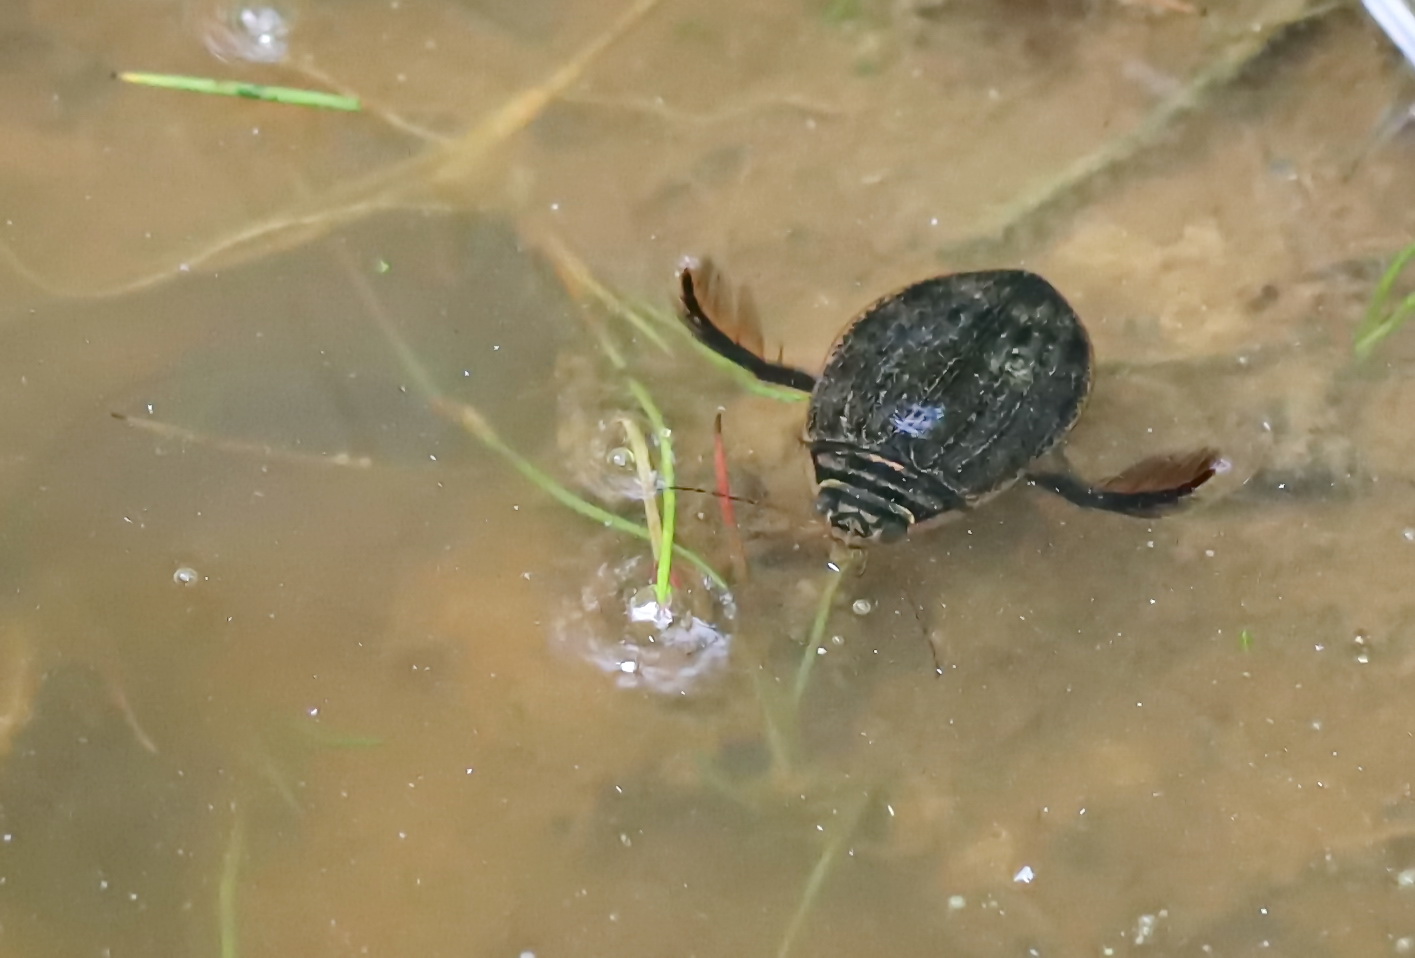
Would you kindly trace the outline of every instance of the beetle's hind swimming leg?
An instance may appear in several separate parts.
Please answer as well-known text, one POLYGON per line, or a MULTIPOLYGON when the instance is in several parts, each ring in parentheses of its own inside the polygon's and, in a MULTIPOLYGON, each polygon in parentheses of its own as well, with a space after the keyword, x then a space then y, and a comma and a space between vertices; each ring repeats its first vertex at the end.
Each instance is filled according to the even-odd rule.
POLYGON ((1149 518, 1160 516, 1182 505, 1191 494, 1220 471, 1222 460, 1216 449, 1207 447, 1187 453, 1159 455, 1142 460, 1115 476, 1095 484, 1083 480, 1068 469, 1054 472, 1028 472, 1026 480, 1060 496, 1081 507, 1099 509, 1136 517, 1149 518))
POLYGON ((715 302, 714 287, 721 282, 710 261, 688 261, 679 271, 681 318, 697 340, 704 346, 750 373, 761 381, 808 393, 813 391, 816 381, 813 375, 797 368, 767 360, 731 337, 711 315, 719 304, 715 302))

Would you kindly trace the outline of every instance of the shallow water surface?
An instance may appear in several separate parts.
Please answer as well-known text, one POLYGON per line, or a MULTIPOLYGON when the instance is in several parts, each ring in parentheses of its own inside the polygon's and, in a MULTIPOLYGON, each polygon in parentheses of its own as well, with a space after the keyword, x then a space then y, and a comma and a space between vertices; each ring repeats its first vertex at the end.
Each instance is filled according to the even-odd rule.
POLYGON ((157 0, 107 9, 54 0, 4 9, 0 377, 0 949, 7 955, 845 956, 1368 955, 1415 953, 1414 469, 1408 455, 1415 339, 1399 332, 1358 365, 1350 341, 1383 268, 1415 229, 1409 134, 1373 141, 1373 130, 1410 92, 1397 56, 1359 10, 1277 0, 1196 9, 1160 0, 751 3, 425 0, 270 3, 157 0), (1024 487, 838 573, 811 501, 800 405, 755 394, 692 348, 669 320, 675 267, 685 255, 709 255, 756 295, 769 351, 813 370, 851 314, 900 284, 954 268, 1027 266, 1051 278, 1088 322, 1099 359, 1094 391, 1067 453, 1086 476, 1107 476, 1149 453, 1217 445, 1228 467, 1184 512, 1154 522, 1086 511, 1024 487), (646 521, 632 437, 662 452, 635 389, 646 390, 672 430, 679 539, 714 571, 678 559, 662 593, 648 544, 559 504, 496 450, 500 442, 623 524, 646 521), (158 70, 354 92, 366 109, 351 115, 119 85, 114 70, 158 70), (714 414, 721 412, 741 551, 712 495, 714 414), (603 305, 595 282, 641 306, 638 326, 603 305))

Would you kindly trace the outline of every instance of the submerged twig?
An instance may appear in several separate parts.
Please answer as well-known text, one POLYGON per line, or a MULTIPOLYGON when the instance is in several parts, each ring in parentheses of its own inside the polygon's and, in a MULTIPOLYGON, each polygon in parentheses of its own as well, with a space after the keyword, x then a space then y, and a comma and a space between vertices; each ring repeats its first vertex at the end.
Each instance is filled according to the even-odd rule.
MULTIPOLYGON (((359 97, 363 113, 375 117, 394 129, 420 140, 433 144, 446 143, 452 138, 448 135, 432 130, 412 122, 399 114, 366 97, 359 97)), ((358 96, 353 90, 334 76, 315 66, 309 59, 309 57, 291 65, 291 69, 307 78, 330 88, 333 92, 352 97, 358 96)))
POLYGON ((713 456, 717 498, 725 532, 728 541, 730 560, 732 564, 734 579, 740 582, 747 579, 749 572, 740 528, 737 521, 723 436, 723 415, 720 410, 715 416, 713 438, 713 456))
POLYGON ((201 445, 234 455, 262 457, 274 461, 288 462, 303 465, 313 465, 360 469, 372 469, 373 461, 369 456, 354 456, 348 453, 321 455, 298 452, 269 445, 264 443, 213 436, 159 420, 135 418, 119 412, 111 412, 113 418, 131 427, 155 434, 161 437, 195 445, 201 445))
POLYGON ((602 110, 635 113, 687 126, 710 126, 776 111, 802 114, 809 118, 835 118, 848 115, 848 111, 843 107, 788 93, 746 99, 735 105, 711 112, 695 113, 674 108, 659 97, 650 98, 610 97, 587 93, 565 96, 564 102, 602 110))

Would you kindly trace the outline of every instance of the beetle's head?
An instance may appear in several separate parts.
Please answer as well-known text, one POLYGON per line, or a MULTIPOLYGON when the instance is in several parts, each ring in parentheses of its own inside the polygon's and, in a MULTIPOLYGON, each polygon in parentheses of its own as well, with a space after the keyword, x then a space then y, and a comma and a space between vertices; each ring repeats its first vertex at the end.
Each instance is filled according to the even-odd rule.
POLYGON ((824 516, 833 535, 847 543, 876 542, 886 543, 902 539, 912 523, 912 518, 905 509, 893 503, 864 501, 848 489, 828 481, 820 486, 816 499, 816 511, 824 516))

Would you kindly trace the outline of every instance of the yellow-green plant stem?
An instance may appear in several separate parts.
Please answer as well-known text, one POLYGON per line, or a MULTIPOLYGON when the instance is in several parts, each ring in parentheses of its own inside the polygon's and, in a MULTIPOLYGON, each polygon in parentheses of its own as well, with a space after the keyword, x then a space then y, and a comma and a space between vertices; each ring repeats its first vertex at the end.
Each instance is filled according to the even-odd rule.
POLYGON ((657 502, 658 493, 649 451, 643 432, 636 422, 626 416, 620 416, 615 419, 623 430, 632 455, 643 498, 646 523, 655 564, 659 561, 663 541, 661 520, 657 502))
POLYGON ((792 689, 792 703, 798 705, 808 684, 811 671, 825 641, 826 628, 841 582, 855 565, 857 553, 851 552, 838 563, 832 563, 830 577, 827 581, 821 595, 808 639, 808 644, 796 673, 792 689))
POLYGON ((1411 244, 1401 251, 1386 270, 1377 286, 1365 315, 1354 336, 1353 349, 1358 360, 1367 358, 1379 343, 1398 329, 1415 310, 1415 294, 1406 295, 1394 309, 1387 311, 1386 306, 1394 285, 1415 255, 1415 244, 1411 244))
POLYGON ((676 479, 671 434, 660 411, 645 388, 637 380, 630 378, 628 382, 629 389, 645 412, 657 435, 659 446, 659 473, 662 484, 662 544, 658 550, 655 598, 660 607, 664 606, 670 598, 671 557, 675 547, 674 541, 676 520, 676 479))

